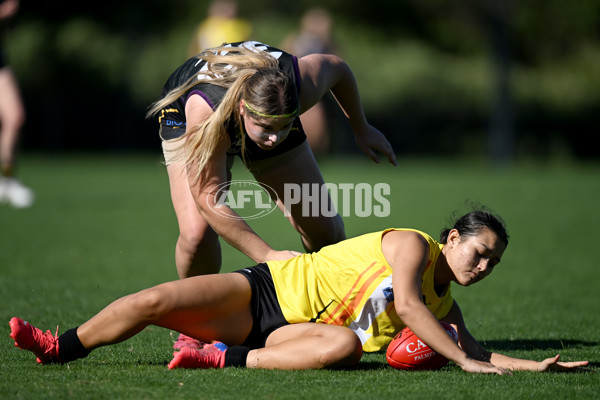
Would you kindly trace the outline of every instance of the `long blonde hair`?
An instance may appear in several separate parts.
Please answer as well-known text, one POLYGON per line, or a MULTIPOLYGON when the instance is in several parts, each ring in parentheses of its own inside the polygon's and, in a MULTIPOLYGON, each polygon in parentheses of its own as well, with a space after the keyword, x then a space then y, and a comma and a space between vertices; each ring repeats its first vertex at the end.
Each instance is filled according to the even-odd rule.
MULTIPOLYGON (((196 57, 206 62, 206 66, 186 82, 168 93, 150 107, 147 116, 153 116, 174 102, 194 86, 200 83, 208 83, 228 89, 221 103, 203 123, 187 127, 185 135, 175 140, 182 140, 176 159, 184 162, 188 171, 195 169, 193 175, 197 181, 200 177, 204 168, 213 155, 223 135, 227 135, 226 128, 231 117, 238 126, 241 122, 239 103, 241 99, 250 105, 250 113, 259 120, 268 120, 270 116, 291 114, 284 119, 290 120, 296 117, 298 106, 297 91, 291 79, 278 69, 278 61, 266 52, 249 49, 243 46, 238 47, 223 46, 205 50, 196 57)), ((278 118, 277 123, 287 122, 278 118)), ((264 125, 269 126, 269 121, 264 121, 264 125)), ((242 155, 244 150, 242 143, 242 155)))

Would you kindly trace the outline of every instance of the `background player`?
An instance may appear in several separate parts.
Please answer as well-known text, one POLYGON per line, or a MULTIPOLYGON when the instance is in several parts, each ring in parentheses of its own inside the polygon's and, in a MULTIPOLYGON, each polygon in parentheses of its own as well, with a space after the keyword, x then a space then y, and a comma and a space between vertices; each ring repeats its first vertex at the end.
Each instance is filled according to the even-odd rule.
POLYGON ((11 68, 7 65, 3 47, 3 36, 5 32, 7 21, 16 14, 19 4, 19 0, 0 0, 0 173, 0 203, 6 202, 15 207, 22 208, 33 206, 34 200, 34 195, 32 190, 24 185, 15 177, 16 148, 21 128, 25 120, 25 112, 17 82, 11 68))

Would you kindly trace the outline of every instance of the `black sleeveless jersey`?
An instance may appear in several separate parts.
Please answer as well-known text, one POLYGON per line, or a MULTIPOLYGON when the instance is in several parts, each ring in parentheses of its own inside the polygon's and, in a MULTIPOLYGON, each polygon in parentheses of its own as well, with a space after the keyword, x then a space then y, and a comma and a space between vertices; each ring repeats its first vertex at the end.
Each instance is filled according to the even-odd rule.
MULTIPOLYGON (((218 107, 223 99, 227 89, 213 84, 203 82, 193 86, 178 99, 165 108, 159 118, 161 126, 161 138, 166 139, 171 139, 181 136, 185 131, 185 105, 191 95, 200 95, 209 105, 214 110, 218 107)), ((302 143, 306 138, 298 117, 296 118, 288 136, 284 141, 272 150, 262 150, 245 134, 245 151, 244 158, 248 160, 258 160, 268 158, 291 149, 302 143)), ((291 78, 300 94, 300 74, 296 57, 279 49, 254 41, 248 41, 227 44, 224 46, 235 47, 243 46, 258 51, 267 52, 278 61, 279 69, 291 78)), ((193 57, 176 69, 166 82, 163 89, 163 96, 175 88, 187 82, 191 77, 195 76, 199 79, 209 78, 201 72, 206 69, 206 62, 197 58, 193 57)), ((232 119, 226 128, 232 144, 227 153, 231 154, 239 154, 241 149, 241 140, 240 127, 232 119)))

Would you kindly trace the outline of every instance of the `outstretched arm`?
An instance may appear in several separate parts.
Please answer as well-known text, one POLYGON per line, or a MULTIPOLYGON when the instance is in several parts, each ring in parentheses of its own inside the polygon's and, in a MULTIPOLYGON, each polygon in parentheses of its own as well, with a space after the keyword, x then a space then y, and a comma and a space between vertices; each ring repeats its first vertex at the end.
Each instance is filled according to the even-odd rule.
POLYGON ((328 90, 332 93, 348 120, 356 139, 358 147, 370 157, 376 163, 380 162, 377 152, 381 153, 386 156, 393 165, 397 165, 395 155, 391 145, 382 133, 368 123, 364 114, 356 81, 350 67, 338 56, 327 54, 313 54, 300 58, 299 65, 302 80, 300 104, 303 113, 317 103, 328 90))
POLYGON ((428 257, 428 244, 418 233, 403 231, 392 231, 385 234, 382 243, 382 249, 386 259, 393 269, 393 286, 395 310, 404 323, 423 341, 433 349, 458 365, 466 372, 479 373, 505 374, 507 371, 488 362, 478 360, 471 357, 453 341, 430 310, 422 302, 421 284, 424 271, 427 265, 428 257))
POLYGON ((443 320, 455 326, 459 335, 459 342, 462 349, 471 357, 477 360, 488 362, 496 366, 510 370, 523 370, 543 372, 546 371, 568 371, 577 370, 588 365, 589 361, 563 362, 559 362, 560 354, 542 361, 535 361, 531 360, 514 358, 501 354, 487 351, 480 345, 467 329, 465 324, 458 304, 455 302, 449 313, 443 320))

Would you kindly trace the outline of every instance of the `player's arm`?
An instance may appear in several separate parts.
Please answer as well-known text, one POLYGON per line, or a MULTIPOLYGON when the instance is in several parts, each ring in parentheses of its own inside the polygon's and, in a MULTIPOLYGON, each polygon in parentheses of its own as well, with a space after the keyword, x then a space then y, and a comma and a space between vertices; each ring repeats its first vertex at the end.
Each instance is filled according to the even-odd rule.
MULTIPOLYGON (((224 203, 218 204, 219 200, 218 196, 223 194, 218 190, 227 180, 227 155, 226 151, 230 144, 227 137, 221 139, 215 152, 203 170, 198 180, 194 178, 198 175, 192 170, 188 170, 189 184, 198 210, 215 232, 228 243, 249 257, 255 262, 265 262, 271 260, 290 258, 300 253, 289 251, 276 251, 254 232, 246 222, 234 211, 224 203), (214 210, 218 206, 218 213, 214 210)), ((198 96, 192 96, 186 105, 186 117, 188 126, 199 124, 206 120, 212 111, 206 102, 198 96)))
POLYGON ((369 124, 365 116, 361 102, 357 83, 349 66, 340 57, 330 54, 313 54, 302 57, 298 62, 301 76, 300 107, 301 112, 305 112, 319 101, 330 90, 340 107, 347 118, 355 136, 357 144, 361 150, 367 154, 374 161, 379 164, 379 158, 376 152, 384 154, 393 165, 397 165, 394 152, 390 144, 381 132, 369 124))
POLYGON ((502 374, 506 372, 504 369, 498 368, 489 363, 475 360, 467 355, 449 336, 436 318, 422 301, 421 287, 423 274, 428 263, 428 244, 422 236, 415 232, 401 231, 390 231, 384 237, 382 243, 382 249, 386 259, 393 269, 392 282, 394 294, 395 311, 405 324, 424 342, 437 352, 457 364, 466 372, 493 373, 502 374))
POLYGON ((545 371, 566 371, 583 367, 589 364, 587 361, 570 362, 559 362, 559 355, 539 362, 531 360, 521 359, 511 357, 498 353, 490 352, 483 348, 471 334, 466 327, 461 311, 457 303, 455 301, 450 311, 442 320, 453 325, 457 331, 459 336, 459 343, 462 349, 471 357, 477 360, 488 362, 498 367, 510 370, 524 370, 544 372, 545 371))

